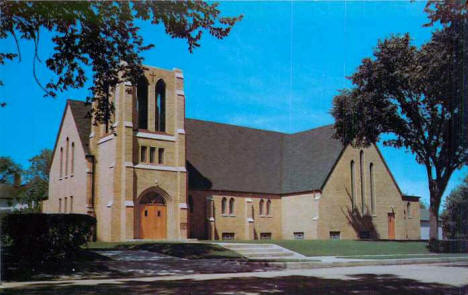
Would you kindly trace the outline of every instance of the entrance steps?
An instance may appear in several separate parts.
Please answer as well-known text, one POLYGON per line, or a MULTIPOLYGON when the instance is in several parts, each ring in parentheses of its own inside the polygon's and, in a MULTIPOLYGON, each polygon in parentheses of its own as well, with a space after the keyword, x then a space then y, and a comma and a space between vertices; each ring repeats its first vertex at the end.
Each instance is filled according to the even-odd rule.
POLYGON ((251 260, 275 260, 302 259, 306 259, 306 257, 298 253, 285 248, 279 246, 275 244, 266 244, 232 243, 215 243, 229 250, 234 251, 247 258, 251 260))

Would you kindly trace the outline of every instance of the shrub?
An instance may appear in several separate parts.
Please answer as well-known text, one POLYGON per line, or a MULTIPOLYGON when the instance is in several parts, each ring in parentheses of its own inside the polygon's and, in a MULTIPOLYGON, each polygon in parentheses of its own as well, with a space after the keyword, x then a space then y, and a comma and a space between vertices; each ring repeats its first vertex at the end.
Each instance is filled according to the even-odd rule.
POLYGON ((1 226, 2 232, 2 238, 8 248, 8 253, 14 258, 30 264, 60 263, 66 259, 71 258, 80 250, 80 246, 86 243, 92 236, 93 229, 96 223, 96 219, 88 215, 78 214, 51 214, 31 213, 23 214, 19 213, 17 214, 9 214, 3 217, 1 226))
POLYGON ((429 248, 431 252, 444 253, 468 253, 468 240, 437 240, 433 239, 429 241, 429 248))

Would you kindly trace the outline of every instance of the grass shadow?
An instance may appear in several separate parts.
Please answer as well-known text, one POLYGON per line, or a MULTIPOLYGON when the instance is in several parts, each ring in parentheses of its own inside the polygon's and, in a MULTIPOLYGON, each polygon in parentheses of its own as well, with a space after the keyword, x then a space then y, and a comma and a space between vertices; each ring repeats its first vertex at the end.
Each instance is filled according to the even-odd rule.
POLYGON ((64 284, 49 286, 40 284, 24 288, 6 289, 4 294, 16 294, 20 293, 25 295, 74 294, 86 295, 105 294, 133 294, 137 295, 146 294, 179 294, 183 295, 210 294, 304 294, 328 294, 332 295, 351 294, 381 295, 386 294, 413 295, 436 294, 453 295, 466 294, 468 290, 468 285, 461 287, 455 287, 441 284, 421 282, 416 280, 406 279, 391 275, 359 274, 347 279, 328 279, 316 277, 295 276, 268 278, 248 277, 211 280, 153 281, 149 282, 135 281, 127 281, 120 283, 106 283, 94 285, 74 285, 64 284))

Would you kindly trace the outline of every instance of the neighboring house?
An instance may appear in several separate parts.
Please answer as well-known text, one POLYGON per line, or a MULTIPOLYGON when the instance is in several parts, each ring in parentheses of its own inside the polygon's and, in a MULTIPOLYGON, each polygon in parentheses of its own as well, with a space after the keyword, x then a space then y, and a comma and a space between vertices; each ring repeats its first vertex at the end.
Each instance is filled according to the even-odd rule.
MULTIPOLYGON (((429 240, 430 234, 430 225, 429 221, 430 217, 430 213, 428 209, 420 209, 420 220, 421 226, 420 224, 421 235, 421 239, 424 240, 429 240)), ((442 239, 443 237, 443 233, 441 224, 441 220, 439 218, 438 235, 438 239, 442 239)))
POLYGON ((27 204, 25 204, 19 201, 16 196, 17 194, 17 190, 19 189, 19 185, 17 185, 6 183, 0 183, 0 213, 3 212, 10 212, 23 209, 28 208, 27 204))
POLYGON ((49 198, 43 205, 44 212, 74 212, 95 215, 97 219, 97 238, 106 241, 122 241, 132 239, 330 239, 378 238, 383 239, 420 239, 420 231, 418 198, 403 196, 377 147, 373 145, 367 148, 358 149, 343 145, 333 137, 333 126, 326 126, 293 134, 286 134, 185 118, 184 76, 178 68, 172 71, 149 67, 145 80, 133 86, 126 83, 117 86, 111 98, 116 110, 110 123, 93 125, 89 112, 90 106, 78 101, 68 100, 55 146, 50 174, 49 198))

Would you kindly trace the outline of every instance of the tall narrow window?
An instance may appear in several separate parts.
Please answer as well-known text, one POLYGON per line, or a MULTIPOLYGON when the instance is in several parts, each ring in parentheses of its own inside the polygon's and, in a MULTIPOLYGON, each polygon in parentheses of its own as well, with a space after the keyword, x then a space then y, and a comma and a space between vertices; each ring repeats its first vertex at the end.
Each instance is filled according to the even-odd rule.
POLYGON ((165 82, 161 79, 157 82, 156 87, 155 95, 156 94, 155 100, 156 98, 155 105, 155 130, 158 131, 165 131, 165 117, 166 109, 165 111, 166 105, 165 107, 166 101, 166 87, 165 82))
POLYGON ((409 201, 407 204, 407 214, 408 218, 412 218, 411 209, 411 205, 409 201))
POLYGON ((266 215, 269 216, 271 215, 271 200, 268 200, 266 203, 266 215))
POLYGON ((148 129, 148 82, 146 78, 142 77, 138 83, 137 86, 137 103, 136 108, 137 106, 138 122, 138 128, 141 129, 148 129))
POLYGON ((68 176, 68 170, 69 154, 69 139, 67 136, 66 141, 66 149, 65 166, 65 176, 68 176))
POLYGON ((160 164, 164 164, 164 149, 160 148, 158 150, 158 163, 160 164))
POLYGON ((60 150, 60 168, 59 177, 62 178, 63 176, 63 147, 61 147, 60 150))
POLYGON ((262 216, 263 216, 264 212, 264 201, 262 198, 259 203, 259 215, 262 216))
POLYGON ((150 147, 149 162, 151 163, 155 163, 155 152, 156 148, 154 147, 150 147))
POLYGON ((234 202, 235 202, 234 198, 231 198, 229 201, 229 214, 232 215, 234 214, 234 202))
POLYGON ((65 197, 64 200, 64 213, 67 213, 67 197, 65 197))
POLYGON ((141 162, 145 163, 147 159, 146 155, 147 153, 147 147, 145 146, 141 146, 140 155, 140 162, 141 162))
POLYGON ((354 165, 354 161, 352 160, 350 164, 351 180, 351 194, 352 208, 354 211, 356 207, 355 196, 355 182, 354 165))
POLYGON ((74 173, 74 169, 75 153, 75 147, 74 142, 72 142, 71 149, 71 175, 75 174, 74 173))
POLYGON ((193 202, 193 198, 190 194, 188 197, 188 204, 190 213, 193 213, 194 206, 193 202))
POLYGON ((61 213, 62 209, 62 200, 63 199, 59 198, 59 203, 58 212, 61 213))
POLYGON ((371 209, 373 216, 375 213, 375 203, 374 180, 373 169, 374 171, 373 164, 374 163, 370 163, 369 170, 370 193, 371 209))
POLYGON ((360 171, 361 197, 361 212, 364 216, 365 212, 365 186, 363 168, 364 157, 364 153, 361 149, 360 154, 360 171))
POLYGON ((225 197, 223 197, 221 206, 222 208, 222 213, 223 215, 226 214, 227 200, 225 197))

